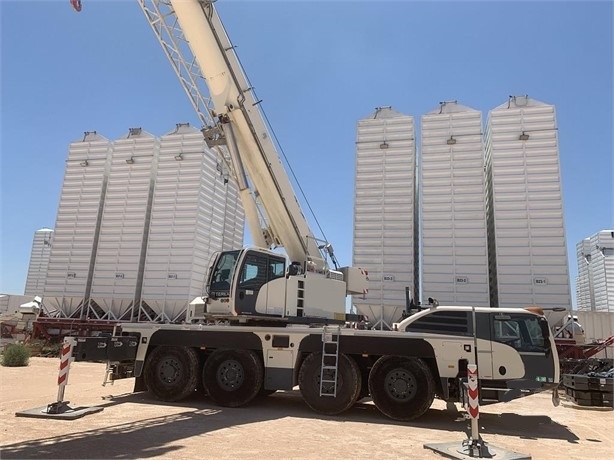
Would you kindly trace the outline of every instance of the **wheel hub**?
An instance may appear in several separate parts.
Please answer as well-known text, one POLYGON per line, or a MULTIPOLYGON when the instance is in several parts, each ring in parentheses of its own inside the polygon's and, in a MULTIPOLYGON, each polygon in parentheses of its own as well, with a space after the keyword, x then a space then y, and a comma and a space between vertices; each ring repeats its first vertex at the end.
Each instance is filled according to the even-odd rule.
POLYGON ((385 389, 389 396, 394 399, 400 401, 406 401, 411 399, 415 396, 417 389, 416 380, 412 374, 403 369, 396 369, 391 371, 386 375, 385 382, 385 389))
POLYGON ((235 390, 241 386, 244 380, 244 374, 243 367, 237 360, 227 360, 222 362, 218 368, 217 375, 217 381, 221 388, 227 391, 231 391, 235 390))
POLYGON ((170 358, 161 361, 158 369, 159 373, 160 381, 167 384, 173 384, 179 378, 181 371, 181 364, 177 360, 170 358))

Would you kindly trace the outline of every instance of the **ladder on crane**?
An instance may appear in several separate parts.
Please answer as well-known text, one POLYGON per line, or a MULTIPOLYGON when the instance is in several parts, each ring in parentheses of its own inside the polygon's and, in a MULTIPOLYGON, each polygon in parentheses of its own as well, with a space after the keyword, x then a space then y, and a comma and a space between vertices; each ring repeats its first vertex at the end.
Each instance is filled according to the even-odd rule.
POLYGON ((324 326, 322 334, 322 344, 323 342, 322 353, 321 373, 320 382, 320 396, 325 396, 336 397, 338 370, 338 359, 340 330, 340 326, 324 326))

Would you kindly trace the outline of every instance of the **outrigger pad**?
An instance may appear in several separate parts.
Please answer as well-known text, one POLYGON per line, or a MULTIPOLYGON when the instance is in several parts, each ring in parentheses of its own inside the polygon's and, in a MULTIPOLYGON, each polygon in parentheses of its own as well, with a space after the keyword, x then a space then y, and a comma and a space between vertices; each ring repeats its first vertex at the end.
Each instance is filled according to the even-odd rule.
POLYGON ((436 452, 445 457, 453 459, 489 458, 493 458, 497 460, 530 460, 531 456, 526 454, 515 452, 492 446, 493 445, 488 444, 488 450, 482 455, 474 455, 466 449, 465 443, 453 442, 444 443, 424 444, 424 448, 436 452))
POLYGON ((70 401, 59 401, 45 406, 26 410, 18 412, 15 415, 19 417, 44 418, 51 418, 69 420, 80 418, 86 415, 102 411, 104 408, 99 406, 89 407, 84 407, 72 408, 68 405, 70 401))

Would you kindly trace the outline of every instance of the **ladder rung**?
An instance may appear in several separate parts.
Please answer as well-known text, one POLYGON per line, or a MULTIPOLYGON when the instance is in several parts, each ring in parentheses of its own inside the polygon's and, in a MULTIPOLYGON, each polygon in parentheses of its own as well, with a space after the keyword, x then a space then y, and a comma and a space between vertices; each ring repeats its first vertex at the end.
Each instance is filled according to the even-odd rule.
POLYGON ((340 329, 338 326, 336 328, 325 326, 323 330, 322 339, 323 344, 322 351, 322 355, 320 387, 320 396, 336 397, 337 384, 339 360, 339 351, 340 329), (324 371, 328 372, 327 378, 324 378, 324 371), (332 388, 326 388, 324 387, 332 384, 332 388))

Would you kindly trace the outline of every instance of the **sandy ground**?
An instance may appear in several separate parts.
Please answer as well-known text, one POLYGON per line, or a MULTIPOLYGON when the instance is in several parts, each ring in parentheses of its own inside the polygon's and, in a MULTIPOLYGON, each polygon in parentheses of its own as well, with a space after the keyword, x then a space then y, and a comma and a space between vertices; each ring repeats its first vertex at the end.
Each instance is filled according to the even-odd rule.
MULTIPOLYGON (((216 407, 203 397, 196 396, 180 403, 167 404, 155 402, 145 393, 131 394, 133 379, 118 381, 112 386, 102 387, 104 365, 89 363, 73 363, 64 399, 70 401, 72 407, 103 406, 104 411, 72 421, 16 417, 15 412, 43 406, 57 399, 56 385, 59 360, 50 358, 31 358, 29 367, 17 368, 0 367, 0 455, 1 459, 24 458, 88 458, 93 459, 170 458, 258 458, 277 459, 300 458, 423 458, 428 459, 445 458, 426 448, 423 444, 451 442, 460 444, 465 439, 468 425, 461 412, 446 411, 444 403, 437 400, 424 416, 412 423, 399 423, 383 417, 370 402, 361 402, 349 411, 337 417, 318 416, 302 402, 299 392, 281 392, 259 399, 246 408, 234 409, 216 407)), ((509 403, 482 407, 480 417, 480 434, 490 446, 526 454, 535 459, 592 459, 611 458, 614 453, 614 412, 610 410, 590 410, 573 408, 568 402, 554 408, 549 394, 540 394, 509 403)))

